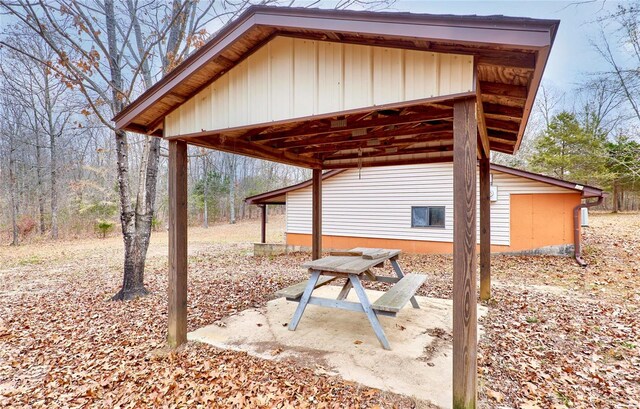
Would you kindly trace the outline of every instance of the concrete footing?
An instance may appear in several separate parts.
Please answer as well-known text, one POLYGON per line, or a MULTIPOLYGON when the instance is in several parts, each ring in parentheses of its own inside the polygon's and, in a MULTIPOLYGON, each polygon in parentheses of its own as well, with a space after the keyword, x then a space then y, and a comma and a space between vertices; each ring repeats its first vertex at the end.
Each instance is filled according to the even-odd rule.
POLYGON ((306 252, 310 251, 310 248, 305 246, 297 246, 289 245, 282 243, 254 243, 254 256, 265 256, 286 254, 294 252, 306 251, 306 252))
MULTIPOLYGON (((265 256, 286 254, 294 252, 310 252, 311 248, 307 246, 297 246, 280 243, 254 243, 254 256, 265 256)), ((497 255, 501 254, 506 255, 541 255, 564 256, 572 256, 574 253, 574 247, 571 243, 564 245, 559 245, 547 246, 535 249, 509 252, 495 252, 491 255, 497 255)), ((325 248, 324 251, 339 250, 341 249, 329 249, 325 248)))

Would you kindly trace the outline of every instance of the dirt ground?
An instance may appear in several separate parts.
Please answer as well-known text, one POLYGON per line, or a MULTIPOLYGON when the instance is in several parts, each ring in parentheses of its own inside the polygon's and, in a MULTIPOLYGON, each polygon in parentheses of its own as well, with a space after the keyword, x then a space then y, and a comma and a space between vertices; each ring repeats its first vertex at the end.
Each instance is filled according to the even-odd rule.
MULTIPOLYGON (((177 351, 162 351, 166 325, 166 232, 153 233, 146 276, 150 296, 126 303, 108 301, 121 284, 122 245, 120 237, 60 242, 40 242, 14 247, 0 245, 0 407, 211 407, 416 407, 420 402, 342 380, 296 362, 276 363, 191 342, 177 351)), ((492 260, 494 284, 488 314, 481 320, 486 332, 479 342, 479 398, 481 407, 640 407, 640 322, 640 214, 591 214, 591 225, 584 233, 585 257, 590 266, 580 269, 571 258, 494 256, 492 260)), ((188 326, 190 331, 270 300, 277 289, 305 278, 306 272, 299 267, 308 254, 271 257, 252 257, 250 243, 259 238, 259 223, 251 222, 190 229, 188 326)), ((406 255, 403 261, 406 270, 424 273, 430 277, 420 291, 423 296, 451 298, 451 257, 406 255)), ((283 240, 284 219, 273 217, 268 226, 270 241, 283 240)))
MULTIPOLYGON (((122 236, 114 233, 104 239, 90 238, 60 241, 40 240, 32 238, 29 243, 15 247, 9 246, 0 246, 0 264, 3 268, 33 265, 45 265, 49 267, 53 264, 64 263, 93 257, 102 260, 106 259, 111 263, 120 264, 123 259, 123 247, 122 236)), ((260 225, 258 220, 244 220, 232 225, 227 223, 211 225, 208 229, 200 227, 189 227, 189 252, 194 254, 215 245, 232 244, 249 244, 260 240, 260 225)), ((152 235, 148 253, 150 261, 167 256, 168 248, 168 235, 166 231, 154 231, 152 235)), ((284 243, 285 220, 283 215, 270 216, 267 225, 267 242, 284 243)))

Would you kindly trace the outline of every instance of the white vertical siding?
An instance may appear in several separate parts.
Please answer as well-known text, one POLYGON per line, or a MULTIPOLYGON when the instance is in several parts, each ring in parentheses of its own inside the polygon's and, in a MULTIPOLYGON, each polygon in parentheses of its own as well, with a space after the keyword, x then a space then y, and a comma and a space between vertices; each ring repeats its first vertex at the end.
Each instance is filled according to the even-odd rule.
POLYGON ((270 53, 270 47, 262 47, 255 52, 251 57, 246 60, 248 68, 246 81, 248 97, 247 103, 248 107, 248 122, 253 123, 260 123, 269 121, 270 115, 271 104, 263 104, 264 96, 269 96, 271 74, 270 53))
POLYGON ((473 87, 473 57, 469 56, 405 50, 280 37, 276 37, 166 117, 168 136, 234 127, 336 112, 379 105, 471 91, 473 87))
MULTIPOLYGON (((227 102, 229 99, 229 76, 225 75, 217 81, 210 85, 209 89, 212 95, 210 115, 211 114, 210 126, 213 127, 213 124, 218 124, 224 128, 229 127, 229 105, 227 102)), ((203 129, 209 129, 208 127, 203 129)))
POLYGON ((352 109, 365 106, 370 105, 373 97, 373 74, 372 47, 365 47, 349 44, 345 44, 344 83, 344 105, 345 109, 352 109))
POLYGON ((422 52, 410 50, 405 50, 405 95, 406 99, 410 100, 441 95, 439 89, 440 77, 439 70, 440 66, 439 61, 439 54, 422 52))
POLYGON ((405 100, 404 95, 404 57, 403 50, 377 47, 374 47, 373 51, 374 73, 373 78, 374 84, 385 84, 385 86, 378 86, 374 87, 373 101, 375 105, 380 105, 405 100))
POLYGON ((293 45, 294 63, 293 95, 294 101, 294 117, 312 116, 318 109, 318 91, 319 85, 317 79, 317 59, 318 57, 317 48, 314 41, 308 40, 295 40, 293 45))
MULTIPOLYGON (((228 91, 226 95, 228 99, 228 125, 231 127, 240 126, 249 122, 249 109, 248 105, 249 97, 249 91, 248 87, 249 79, 248 60, 244 60, 228 73, 228 91)), ((197 127, 198 123, 186 123, 182 120, 180 130, 181 134, 195 132, 199 131, 197 127)), ((182 105, 174 112, 182 117, 187 109, 182 105)), ((217 123, 212 125, 217 128, 217 123)), ((212 108, 217 109, 217 106, 212 108)), ((200 120, 197 122, 204 122, 200 120)))
POLYGON ((294 117, 293 106, 294 99, 293 94, 294 59, 293 46, 294 39, 285 37, 282 41, 282 46, 278 46, 278 43, 269 43, 270 60, 268 65, 270 66, 270 79, 265 83, 270 84, 271 89, 266 91, 270 96, 270 103, 267 108, 272 111, 268 113, 269 118, 266 120, 279 120, 294 117))
MULTIPOLYGON (((449 242, 453 242, 453 191, 452 164, 428 164, 357 169, 352 169, 332 177, 323 183, 323 235, 449 242), (411 206, 446 206, 445 228, 411 228, 411 206)), ((498 188, 498 200, 491 203, 491 242, 495 245, 510 245, 510 194, 515 193, 574 193, 569 190, 492 170, 494 183, 498 188)), ((311 234, 311 187, 287 193, 287 233, 311 234)))

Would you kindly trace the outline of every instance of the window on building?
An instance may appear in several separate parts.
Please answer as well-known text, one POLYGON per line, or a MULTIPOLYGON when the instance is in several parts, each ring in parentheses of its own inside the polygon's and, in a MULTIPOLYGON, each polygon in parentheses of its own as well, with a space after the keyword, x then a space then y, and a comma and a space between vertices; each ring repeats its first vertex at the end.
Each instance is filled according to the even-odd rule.
POLYGON ((424 207, 412 207, 412 216, 411 227, 445 227, 445 206, 426 206, 424 207))

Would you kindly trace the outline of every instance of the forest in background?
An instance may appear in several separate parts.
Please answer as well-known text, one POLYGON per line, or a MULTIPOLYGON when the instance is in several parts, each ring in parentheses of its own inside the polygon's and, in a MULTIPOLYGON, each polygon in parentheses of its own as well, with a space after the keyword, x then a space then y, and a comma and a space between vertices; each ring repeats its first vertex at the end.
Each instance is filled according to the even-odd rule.
MULTIPOLYGON (((3 244, 20 242, 38 237, 61 238, 122 233, 143 242, 147 229, 165 229, 167 217, 167 144, 142 135, 117 133, 110 118, 199 46, 211 34, 206 30, 211 21, 228 22, 244 10, 250 2, 151 1, 143 3, 135 0, 78 2, 60 0, 34 4, 20 0, 0 2, 4 20, 0 40, 0 239, 3 244)), ((640 48, 638 3, 630 3, 598 22, 603 35, 592 44, 611 69, 584 77, 572 92, 563 92, 546 83, 540 90, 521 150, 515 157, 497 154, 491 159, 500 163, 606 189, 610 194, 603 207, 612 211, 640 209, 640 48), (628 49, 623 60, 613 50, 628 49)), ((189 147, 189 215, 192 225, 204 225, 258 216, 258 209, 244 204, 245 197, 308 179, 308 170, 240 156, 189 147)), ((387 8, 389 1, 347 1, 339 7, 387 8)))

